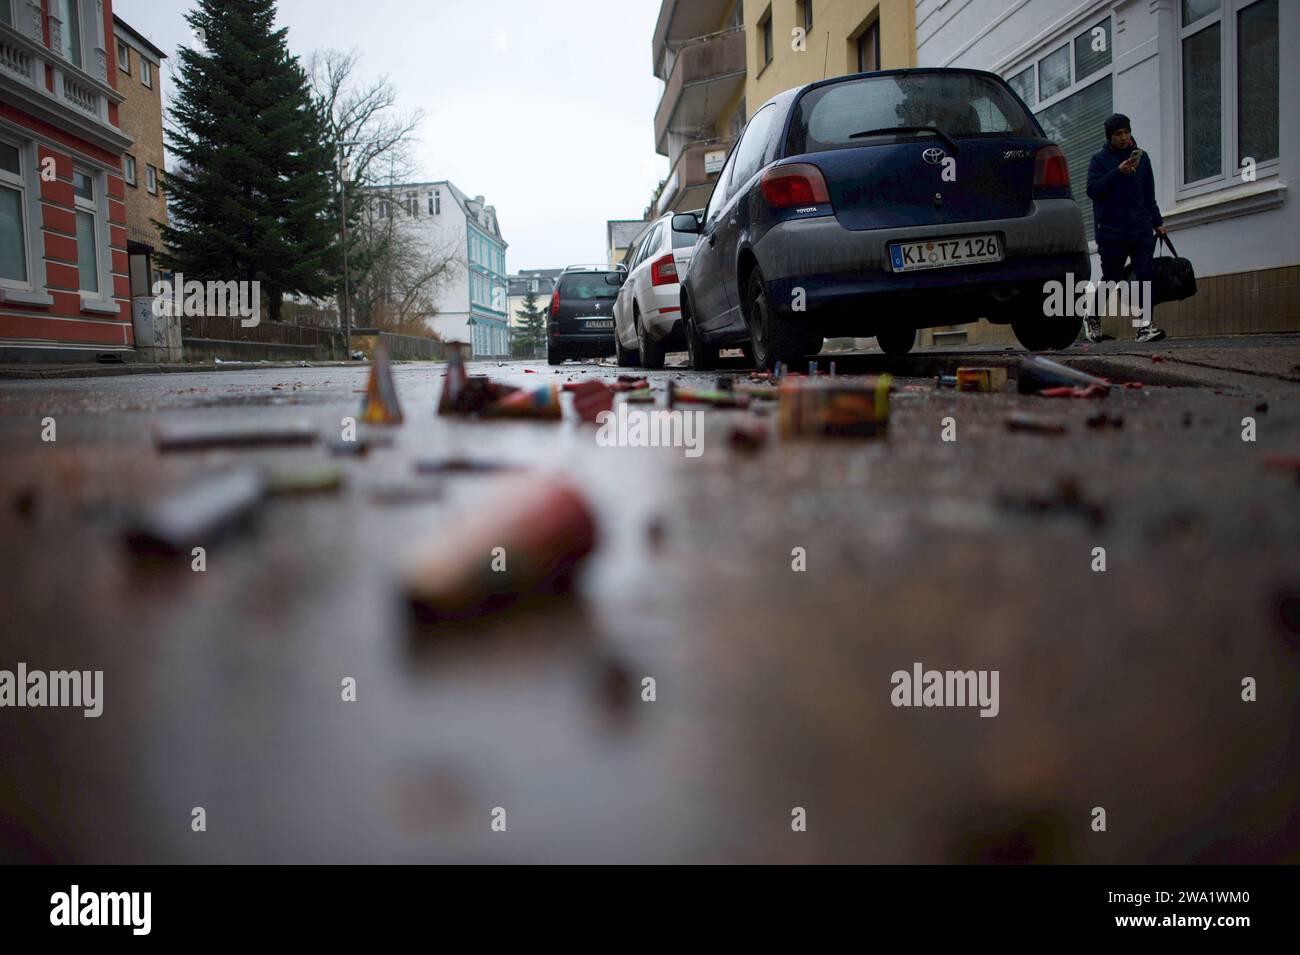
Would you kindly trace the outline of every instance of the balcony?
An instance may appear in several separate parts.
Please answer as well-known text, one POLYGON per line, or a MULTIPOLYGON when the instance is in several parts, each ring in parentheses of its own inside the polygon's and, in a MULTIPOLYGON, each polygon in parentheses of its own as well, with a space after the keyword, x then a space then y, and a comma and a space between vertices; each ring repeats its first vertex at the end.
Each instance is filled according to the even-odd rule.
POLYGON ((656 150, 661 154, 668 155, 667 139, 669 131, 691 138, 709 138, 724 106, 743 88, 746 73, 745 52, 745 33, 742 27, 695 38, 668 52, 669 72, 665 90, 655 115, 656 150))
POLYGON ((666 81, 671 70, 670 58, 666 54, 692 39, 714 32, 720 25, 730 0, 663 0, 653 39, 653 71, 656 77, 666 81))
POLYGON ((93 40, 87 41, 86 54, 99 76, 76 67, 30 34, 0 22, 0 98, 37 119, 73 133, 90 143, 112 152, 120 152, 131 145, 131 140, 109 121, 109 106, 123 102, 124 96, 108 84, 106 55, 100 42, 93 40), (52 82, 46 82, 48 66, 52 82))
POLYGON ((671 209, 676 212, 689 211, 704 207, 733 141, 729 139, 710 139, 687 143, 682 148, 666 182, 657 204, 656 212, 661 215, 671 209))
POLYGON ((0 33, 0 72, 10 78, 15 78, 26 86, 35 86, 33 65, 35 61, 29 52, 15 43, 8 34, 0 33))

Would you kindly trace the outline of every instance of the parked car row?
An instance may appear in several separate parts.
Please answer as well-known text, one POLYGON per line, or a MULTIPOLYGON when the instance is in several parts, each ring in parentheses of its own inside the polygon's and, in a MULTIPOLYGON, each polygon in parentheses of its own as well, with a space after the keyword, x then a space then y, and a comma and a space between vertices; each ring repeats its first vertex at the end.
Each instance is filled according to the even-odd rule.
MULTIPOLYGON (((610 308, 580 313, 610 315, 613 341, 605 346, 622 364, 661 368, 666 350, 685 346, 694 369, 714 368, 721 348, 742 348, 760 369, 818 353, 826 337, 875 337, 882 351, 895 356, 910 351, 919 329, 984 319, 1010 327, 1028 350, 1068 347, 1080 334, 1081 317, 1045 317, 1043 306, 1045 282, 1086 282, 1091 270, 1082 214, 1071 194, 1066 159, 1011 87, 996 74, 968 69, 904 69, 839 77, 782 92, 756 110, 726 160, 704 211, 664 216, 649 229, 624 268, 610 267, 586 280, 606 286, 610 308)), ((571 350, 559 319, 567 301, 557 287, 551 318, 560 356, 571 350)))

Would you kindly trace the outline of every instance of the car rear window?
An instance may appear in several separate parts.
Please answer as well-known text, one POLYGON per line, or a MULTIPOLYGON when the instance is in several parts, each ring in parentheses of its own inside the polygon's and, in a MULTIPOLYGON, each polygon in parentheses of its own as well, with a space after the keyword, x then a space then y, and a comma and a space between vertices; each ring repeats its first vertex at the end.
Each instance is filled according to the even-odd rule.
POLYGON ((815 89, 801 96, 792 121, 787 148, 788 155, 878 144, 883 140, 924 137, 932 134, 905 132, 853 137, 855 133, 901 126, 935 126, 953 139, 980 137, 1036 137, 1041 135, 1033 120, 1002 83, 990 77, 958 73, 907 73, 859 78, 815 89))
POLYGON ((619 286, 610 284, 605 281, 605 276, 613 273, 596 272, 574 273, 563 276, 560 281, 560 298, 589 300, 598 299, 612 299, 617 297, 619 286))

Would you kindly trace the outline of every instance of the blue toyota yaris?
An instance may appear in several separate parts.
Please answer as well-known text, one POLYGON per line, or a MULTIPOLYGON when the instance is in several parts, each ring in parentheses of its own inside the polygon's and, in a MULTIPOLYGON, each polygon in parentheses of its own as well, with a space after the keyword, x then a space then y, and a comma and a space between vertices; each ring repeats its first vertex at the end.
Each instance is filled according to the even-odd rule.
POLYGON ((683 325, 693 368, 711 368, 721 347, 744 347, 761 369, 818 352, 826 336, 875 337, 886 354, 905 354, 913 345, 917 329, 984 319, 1009 324, 1027 349, 1066 348, 1080 332, 1081 319, 1044 316, 1044 283, 1089 280, 1090 264, 1081 210, 1071 196, 1066 159, 1011 88, 996 74, 966 69, 905 69, 840 77, 782 92, 755 112, 727 159, 703 215, 678 214, 672 228, 700 234, 681 291, 683 325))

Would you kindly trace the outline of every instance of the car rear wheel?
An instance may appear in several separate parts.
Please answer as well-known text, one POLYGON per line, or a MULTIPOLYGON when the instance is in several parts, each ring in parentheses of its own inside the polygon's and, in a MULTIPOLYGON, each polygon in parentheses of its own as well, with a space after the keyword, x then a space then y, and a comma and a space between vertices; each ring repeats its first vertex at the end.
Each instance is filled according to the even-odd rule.
POLYGON ((905 325, 899 326, 895 325, 877 332, 876 337, 878 346, 886 355, 895 356, 902 356, 908 354, 914 346, 917 336, 917 330, 905 325))
POLYGON ((717 347, 711 346, 702 339, 695 324, 693 314, 683 297, 684 302, 683 315, 683 329, 687 344, 688 358, 690 366, 694 371, 711 370, 717 367, 719 351, 717 347))
POLYGON ((565 359, 563 354, 548 348, 547 357, 548 364, 555 366, 562 364, 565 359))
POLYGON ((631 351, 624 349, 618 336, 618 332, 616 327, 615 332, 615 356, 618 367, 635 367, 638 363, 639 359, 639 355, 637 351, 631 351))
POLYGON ((811 333, 777 316, 771 306, 765 283, 759 270, 755 268, 749 278, 746 295, 747 315, 751 337, 751 349, 755 367, 762 370, 772 370, 778 361, 792 368, 804 356, 819 352, 823 343, 822 336, 811 333))
POLYGON ((1039 316, 1013 320, 1011 324, 1013 332, 1018 340, 1025 349, 1030 351, 1057 350, 1068 348, 1077 338, 1082 327, 1082 319, 1077 317, 1071 318, 1046 318, 1039 316))
POLYGON ((666 351, 663 342, 656 342, 649 338, 638 313, 634 312, 634 325, 638 339, 641 366, 647 369, 656 370, 664 368, 666 351))

